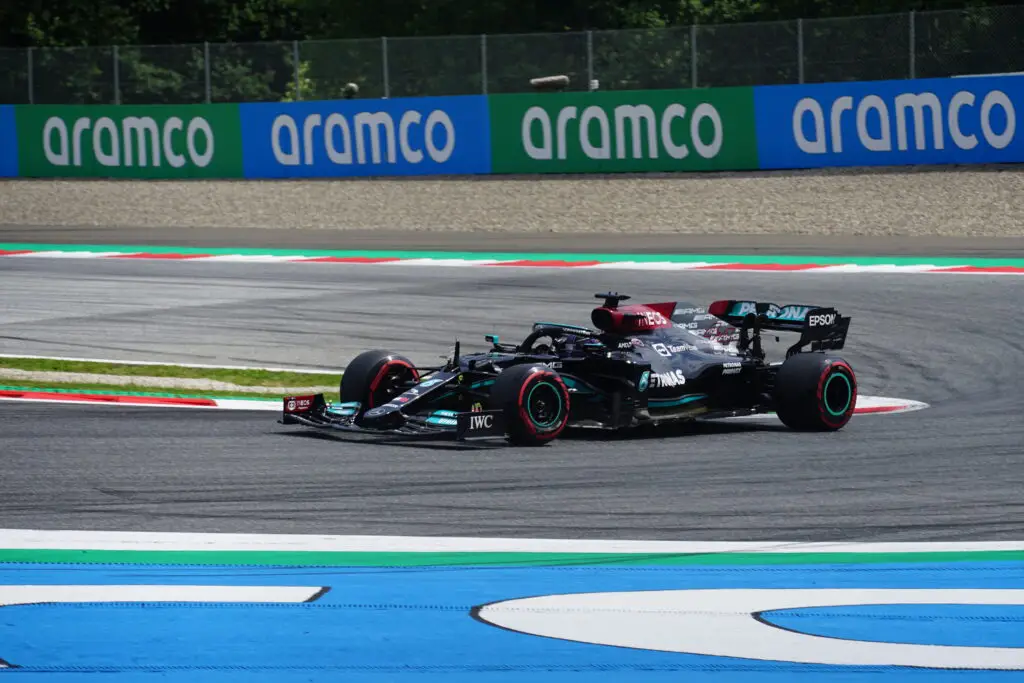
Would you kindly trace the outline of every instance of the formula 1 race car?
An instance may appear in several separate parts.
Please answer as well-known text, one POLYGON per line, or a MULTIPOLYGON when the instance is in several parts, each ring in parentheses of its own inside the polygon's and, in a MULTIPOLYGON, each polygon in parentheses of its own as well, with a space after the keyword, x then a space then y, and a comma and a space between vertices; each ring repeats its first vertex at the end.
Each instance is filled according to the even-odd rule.
POLYGON ((630 296, 612 293, 595 295, 604 302, 590 313, 595 329, 564 323, 536 322, 521 344, 505 344, 495 334, 484 337, 491 347, 485 351, 463 355, 456 340, 453 355, 440 367, 419 367, 403 356, 383 350, 364 351, 349 363, 341 378, 339 403, 330 405, 322 394, 285 397, 281 422, 342 431, 398 435, 440 435, 458 439, 505 438, 518 445, 544 445, 569 428, 625 429, 643 425, 774 412, 785 425, 796 430, 831 431, 844 427, 855 411, 858 384, 852 367, 843 359, 824 353, 844 347, 850 320, 829 307, 720 300, 707 307, 678 302, 625 305, 630 296), (768 362, 762 342, 763 331, 791 332, 800 335, 781 361, 768 362))

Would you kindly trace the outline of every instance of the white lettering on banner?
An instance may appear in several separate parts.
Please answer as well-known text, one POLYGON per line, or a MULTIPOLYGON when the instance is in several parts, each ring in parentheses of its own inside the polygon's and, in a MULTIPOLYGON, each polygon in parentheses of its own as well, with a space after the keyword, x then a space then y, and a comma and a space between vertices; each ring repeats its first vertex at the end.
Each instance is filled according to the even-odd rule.
POLYGON ((335 165, 397 164, 399 152, 404 161, 413 164, 421 163, 427 155, 435 163, 446 163, 455 151, 456 135, 454 123, 446 112, 439 110, 430 111, 425 120, 419 111, 409 110, 402 115, 396 128, 394 120, 389 112, 362 112, 355 114, 351 122, 341 113, 332 113, 324 120, 321 114, 309 114, 302 122, 301 144, 298 124, 289 114, 282 114, 276 117, 271 126, 271 147, 276 161, 284 166, 313 165, 317 162, 318 141, 322 138, 322 147, 329 162, 335 165), (416 148, 409 138, 413 126, 422 127, 424 143, 422 148, 416 148), (439 148, 434 139, 439 127, 443 132, 443 143, 439 148))
POLYGON ((480 415, 470 415, 470 430, 485 429, 490 429, 493 425, 493 415, 487 414, 480 415))
MULTIPOLYGON (((676 142, 672 136, 672 124, 674 119, 686 120, 687 108, 677 102, 667 106, 659 117, 653 108, 645 104, 627 104, 614 107, 611 116, 599 105, 588 106, 580 113, 576 106, 563 107, 556 114, 554 127, 547 111, 539 106, 533 106, 526 110, 521 121, 521 138, 524 151, 532 160, 568 159, 569 123, 578 120, 577 135, 580 149, 589 159, 604 160, 612 158, 612 132, 614 131, 615 159, 657 159, 662 148, 670 158, 685 159, 690 151, 687 144, 676 142), (598 144, 592 143, 592 124, 596 124, 598 144), (539 129, 540 144, 536 144, 533 138, 534 127, 539 129)), ((719 112, 710 103, 702 103, 695 108, 690 119, 690 142, 701 157, 711 159, 718 155, 723 143, 723 124, 719 112), (712 122, 713 132, 709 142, 701 137, 701 123, 706 119, 712 122)))
POLYGON ((366 137, 363 132, 368 130, 372 153, 372 163, 381 164, 381 130, 386 134, 387 146, 387 159, 389 164, 394 164, 396 160, 395 137, 394 125, 390 116, 382 112, 371 114, 364 111, 355 115, 355 138, 357 150, 357 160, 359 164, 366 164, 366 153, 364 147, 366 137))
POLYGON ((838 611, 849 605, 938 605, 990 605, 1024 605, 1024 589, 854 589, 747 589, 725 588, 721 589, 661 590, 630 592, 572 593, 513 599, 484 606, 476 614, 481 621, 516 632, 557 639, 626 648, 765 661, 842 666, 887 666, 923 668, 1024 671, 1024 649, 1013 647, 960 646, 887 642, 882 631, 874 640, 856 640, 815 635, 782 629, 754 616, 772 611, 825 607, 838 611))
MULTIPOLYGON (((843 141, 844 113, 854 110, 854 122, 857 139, 865 149, 875 152, 893 152, 893 135, 895 131, 896 149, 903 152, 910 148, 909 126, 912 121, 914 149, 921 151, 928 149, 945 150, 947 128, 949 137, 958 148, 970 151, 980 143, 976 134, 964 135, 961 120, 964 108, 975 108, 976 96, 969 91, 959 91, 951 98, 944 118, 942 101, 932 92, 903 93, 894 97, 892 102, 893 116, 889 104, 878 95, 864 96, 856 106, 853 96, 841 96, 830 105, 828 133, 822 104, 810 96, 797 101, 792 113, 792 128, 794 140, 801 151, 808 154, 827 154, 831 141, 831 151, 838 154, 844 152, 843 141), (868 115, 873 115, 879 122, 879 137, 873 137, 868 130, 868 115), (807 115, 811 118, 813 132, 810 137, 803 130, 807 115)), ((1004 149, 1013 141, 1016 130, 1016 111, 1010 98, 1001 90, 992 90, 985 95, 977 114, 983 139, 994 149, 1004 149), (997 133, 992 126, 993 110, 1000 108, 1006 119, 1005 130, 997 133)))
POLYGON ((111 117, 101 117, 94 122, 86 117, 77 118, 71 128, 70 139, 67 124, 62 118, 54 116, 47 119, 43 127, 43 151, 48 162, 55 166, 83 166, 83 140, 89 144, 92 158, 101 165, 108 167, 160 167, 165 159, 172 168, 182 168, 189 161, 202 169, 212 162, 215 151, 215 137, 211 126, 202 116, 190 119, 186 128, 183 120, 172 115, 161 126, 151 117, 126 116, 119 127, 111 117), (174 133, 185 130, 184 153, 178 153, 182 149, 180 139, 176 142, 174 133), (200 136, 205 151, 200 152, 200 136), (86 137, 91 128, 92 135, 86 137))

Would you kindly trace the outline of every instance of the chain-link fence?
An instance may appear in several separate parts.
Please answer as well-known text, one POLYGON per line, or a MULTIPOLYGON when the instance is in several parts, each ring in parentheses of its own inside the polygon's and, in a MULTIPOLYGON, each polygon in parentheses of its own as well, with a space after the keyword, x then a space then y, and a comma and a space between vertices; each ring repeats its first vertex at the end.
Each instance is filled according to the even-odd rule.
POLYGON ((1024 6, 1014 6, 841 18, 574 33, 334 40, 261 43, 60 48, 0 49, 0 103, 71 104, 136 104, 282 101, 342 98, 349 83, 357 85, 359 98, 434 96, 530 92, 533 77, 568 75, 570 90, 662 89, 897 79, 1024 71, 1024 6))

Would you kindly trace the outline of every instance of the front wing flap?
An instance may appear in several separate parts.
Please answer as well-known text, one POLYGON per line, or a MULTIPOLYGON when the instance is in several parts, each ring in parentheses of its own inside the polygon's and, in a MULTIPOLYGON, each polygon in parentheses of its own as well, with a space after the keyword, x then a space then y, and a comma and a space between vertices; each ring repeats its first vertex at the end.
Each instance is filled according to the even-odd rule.
POLYGON ((323 394, 284 397, 281 424, 303 426, 376 436, 419 437, 454 437, 457 441, 504 438, 506 434, 506 423, 502 411, 482 411, 470 412, 438 411, 442 415, 418 416, 404 416, 404 422, 398 426, 378 428, 356 424, 355 419, 361 408, 359 403, 343 403, 335 405, 328 403, 323 394))

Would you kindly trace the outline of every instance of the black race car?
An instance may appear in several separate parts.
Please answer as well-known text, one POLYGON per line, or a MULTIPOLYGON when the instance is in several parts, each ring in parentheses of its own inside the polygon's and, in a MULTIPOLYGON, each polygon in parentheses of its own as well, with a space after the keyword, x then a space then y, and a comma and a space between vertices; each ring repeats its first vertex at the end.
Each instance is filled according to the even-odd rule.
POLYGON ((341 378, 339 403, 330 405, 322 394, 284 398, 282 423, 345 431, 406 436, 453 436, 457 439, 504 438, 521 445, 541 445, 556 438, 567 428, 623 429, 673 421, 720 418, 773 412, 793 430, 836 431, 848 423, 856 406, 857 384, 853 369, 845 360, 823 352, 843 349, 851 319, 828 307, 722 300, 705 307, 678 302, 623 305, 629 296, 610 293, 595 295, 604 301, 590 313, 595 329, 569 324, 537 321, 521 344, 501 343, 494 334, 485 337, 491 348, 483 352, 462 354, 457 340, 452 357, 438 367, 418 367, 405 357, 383 350, 366 351, 350 361, 341 378), (762 341, 764 331, 796 333, 799 337, 780 361, 768 362, 762 341))

